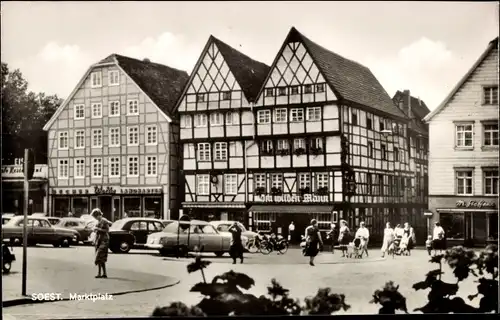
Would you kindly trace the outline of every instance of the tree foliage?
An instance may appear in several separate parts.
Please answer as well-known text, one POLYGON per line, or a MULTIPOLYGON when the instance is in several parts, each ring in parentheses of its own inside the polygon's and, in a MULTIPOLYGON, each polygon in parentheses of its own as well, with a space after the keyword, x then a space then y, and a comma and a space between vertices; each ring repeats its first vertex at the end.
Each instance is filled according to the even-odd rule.
POLYGON ((24 79, 20 70, 18 69, 11 71, 6 63, 2 62, 1 66, 2 70, 1 96, 2 110, 2 148, 3 160, 7 163, 11 162, 15 158, 22 157, 24 148, 34 148, 38 163, 45 163, 47 155, 47 134, 43 131, 43 127, 61 104, 62 100, 56 95, 47 95, 44 93, 36 93, 28 91, 28 82, 24 79))

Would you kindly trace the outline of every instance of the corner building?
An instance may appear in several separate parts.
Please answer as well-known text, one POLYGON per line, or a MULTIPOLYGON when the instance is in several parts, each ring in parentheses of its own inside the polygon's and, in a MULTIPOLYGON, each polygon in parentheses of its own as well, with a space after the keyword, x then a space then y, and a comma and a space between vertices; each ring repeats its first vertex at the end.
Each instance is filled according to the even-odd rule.
POLYGON ((77 217, 88 213, 94 208, 101 208, 105 217, 113 221, 128 216, 152 216, 166 219, 176 215, 182 195, 178 193, 179 169, 178 139, 179 133, 178 119, 172 111, 188 78, 188 73, 146 60, 138 60, 119 55, 113 54, 89 68, 68 98, 60 107, 44 128, 48 133, 48 171, 50 202, 48 211, 55 216, 65 216, 70 212, 77 217))
MULTIPOLYGON (((241 135, 236 135, 234 141, 240 148, 241 158, 232 163, 241 163, 241 172, 235 179, 229 176, 214 177, 207 167, 206 176, 200 179, 198 169, 193 172, 198 178, 190 180, 197 185, 195 189, 189 184, 189 190, 207 191, 216 199, 215 191, 229 203, 235 205, 227 191, 236 183, 238 192, 235 198, 241 207, 241 217, 252 230, 268 231, 272 228, 286 234, 289 223, 293 221, 301 234, 312 218, 318 219, 321 230, 328 230, 331 222, 346 218, 351 228, 358 228, 360 221, 365 221, 372 232, 374 241, 381 240, 385 222, 402 223, 415 213, 407 208, 413 206, 407 200, 412 191, 410 187, 414 176, 409 167, 408 118, 394 103, 368 68, 338 55, 320 46, 292 28, 264 78, 253 77, 255 85, 260 79, 261 83, 255 99, 242 114, 241 135)), ((195 97, 190 111, 195 117, 198 112, 195 97)), ((249 65, 243 66, 244 60, 239 60, 238 67, 256 71, 249 65)), ((186 153, 185 136, 181 128, 181 138, 186 153)), ((199 158, 205 155, 198 150, 192 155, 199 158)), ((259 72, 248 72, 245 76, 255 76, 259 72)), ((219 147, 215 146, 213 154, 217 156, 219 147)))

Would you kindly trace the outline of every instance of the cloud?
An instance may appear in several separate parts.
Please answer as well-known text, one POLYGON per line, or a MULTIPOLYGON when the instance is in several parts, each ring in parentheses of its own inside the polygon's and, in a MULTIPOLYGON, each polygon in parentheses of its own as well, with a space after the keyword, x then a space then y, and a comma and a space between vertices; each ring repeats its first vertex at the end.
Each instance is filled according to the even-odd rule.
POLYGON ((427 105, 432 110, 438 106, 465 72, 464 65, 454 53, 446 47, 444 42, 432 40, 426 37, 423 37, 417 40, 400 49, 395 56, 386 58, 367 57, 365 60, 366 64, 372 71, 391 96, 398 90, 402 90, 406 89, 410 90, 412 95, 420 97, 427 105))
POLYGON ((197 60, 202 49, 190 43, 181 35, 175 35, 169 32, 166 32, 155 38, 151 37, 146 38, 140 43, 136 45, 130 46, 124 49, 123 54, 134 58, 141 59, 147 58, 154 62, 163 64, 186 71, 190 74, 197 60))
POLYGON ((73 63, 78 60, 79 56, 81 56, 81 52, 79 46, 75 45, 60 45, 56 42, 48 42, 42 49, 39 53, 39 55, 44 61, 49 62, 54 62, 58 63, 65 62, 73 63))

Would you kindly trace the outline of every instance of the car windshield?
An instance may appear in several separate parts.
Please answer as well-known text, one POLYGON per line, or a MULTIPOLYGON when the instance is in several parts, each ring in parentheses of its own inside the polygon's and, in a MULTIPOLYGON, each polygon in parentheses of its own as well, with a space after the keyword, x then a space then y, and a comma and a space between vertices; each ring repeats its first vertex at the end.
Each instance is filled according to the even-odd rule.
MULTIPOLYGON (((185 222, 180 224, 180 233, 193 233, 197 232, 198 228, 204 228, 208 225, 191 224, 185 222), (187 227, 189 226, 190 228, 187 227)), ((172 233, 177 234, 179 230, 179 222, 175 221, 166 226, 163 230, 163 232, 168 233, 172 233)), ((213 226, 209 225, 212 229, 213 231, 213 226)))
POLYGON ((111 225, 110 230, 122 230, 123 227, 126 221, 127 220, 118 220, 116 221, 111 225))

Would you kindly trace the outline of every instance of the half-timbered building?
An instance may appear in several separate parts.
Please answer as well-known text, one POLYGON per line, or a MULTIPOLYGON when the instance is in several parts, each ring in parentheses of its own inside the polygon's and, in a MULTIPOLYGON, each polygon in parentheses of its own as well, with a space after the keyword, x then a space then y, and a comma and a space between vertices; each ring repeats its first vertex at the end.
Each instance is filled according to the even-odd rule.
POLYGON ((447 240, 450 245, 483 245, 488 242, 498 243, 499 145, 499 102, 498 87, 499 83, 498 72, 499 68, 498 37, 490 42, 480 57, 435 110, 426 116, 425 120, 429 125, 431 141, 429 151, 429 207, 433 222, 441 222, 444 229, 447 240))
POLYGON ((178 98, 188 79, 188 73, 146 60, 142 61, 115 54, 113 54, 89 68, 68 98, 59 108, 43 129, 48 131, 48 174, 50 193, 49 212, 56 216, 64 216, 70 212, 75 216, 82 215, 97 207, 102 210, 106 218, 114 220, 127 216, 153 216, 168 219, 180 205, 178 201, 182 198, 182 189, 178 193, 179 169, 178 139, 179 131, 178 119, 173 111, 178 98))
POLYGON ((246 214, 247 190, 246 152, 254 137, 254 118, 252 112, 253 105, 263 80, 267 75, 269 70, 268 66, 250 58, 211 35, 197 63, 185 88, 177 108, 181 122, 180 136, 183 156, 183 172, 185 188, 185 201, 182 208, 189 214, 205 220, 234 219, 243 220, 246 214))

